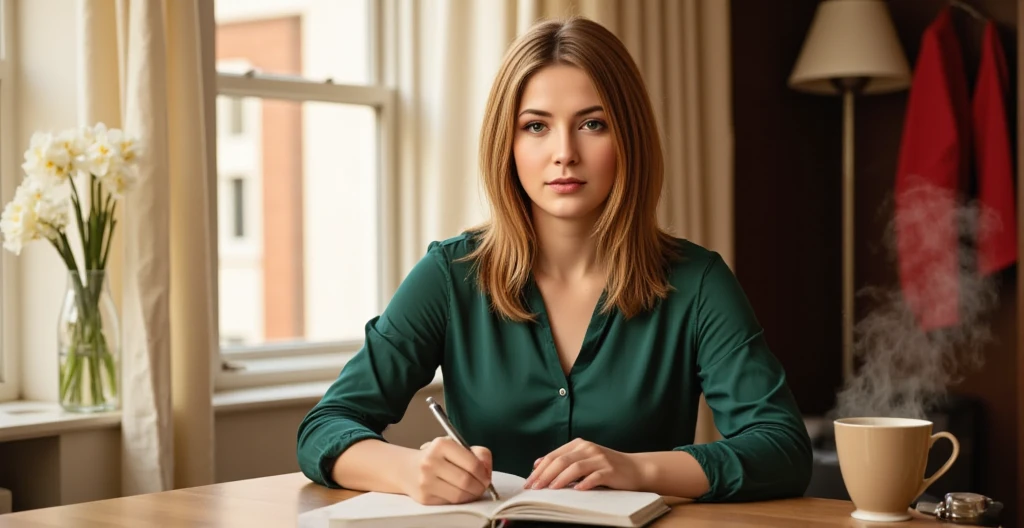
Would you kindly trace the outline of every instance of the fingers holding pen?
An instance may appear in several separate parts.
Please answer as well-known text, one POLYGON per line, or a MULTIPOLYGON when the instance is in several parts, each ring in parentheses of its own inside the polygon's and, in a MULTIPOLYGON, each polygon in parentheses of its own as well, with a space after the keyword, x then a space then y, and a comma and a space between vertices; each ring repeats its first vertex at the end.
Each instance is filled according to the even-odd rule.
POLYGON ((479 499, 486 491, 491 482, 492 462, 490 451, 484 447, 474 446, 468 451, 455 441, 447 437, 440 437, 421 445, 416 457, 415 474, 407 494, 419 502, 426 504, 455 504, 469 502, 479 499))

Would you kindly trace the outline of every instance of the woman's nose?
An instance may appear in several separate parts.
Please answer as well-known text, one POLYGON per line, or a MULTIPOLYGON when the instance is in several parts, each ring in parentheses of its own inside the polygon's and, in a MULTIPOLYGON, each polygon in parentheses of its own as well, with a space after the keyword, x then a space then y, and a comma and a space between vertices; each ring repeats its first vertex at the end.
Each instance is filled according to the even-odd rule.
POLYGON ((555 164, 559 166, 569 166, 579 164, 578 151, 575 145, 574 138, 569 134, 563 134, 561 138, 555 158, 555 164))

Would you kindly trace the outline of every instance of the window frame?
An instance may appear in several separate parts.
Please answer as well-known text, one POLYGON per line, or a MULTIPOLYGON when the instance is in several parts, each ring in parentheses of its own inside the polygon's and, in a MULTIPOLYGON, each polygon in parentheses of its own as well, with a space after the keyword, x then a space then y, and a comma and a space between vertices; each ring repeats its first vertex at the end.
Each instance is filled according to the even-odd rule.
MULTIPOLYGON (((13 196, 18 180, 19 173, 15 151, 15 139, 18 121, 14 104, 15 87, 14 72, 14 22, 15 16, 13 0, 0 0, 0 207, 4 207, 13 196)), ((17 317, 18 284, 16 279, 18 273, 16 256, 0 248, 0 333, 0 402, 18 399, 20 395, 20 381, 18 343, 19 321, 17 317)))
MULTIPOLYGON (((215 96, 248 97, 305 102, 317 102, 367 106, 377 113, 378 210, 377 229, 379 272, 377 294, 378 306, 383 307, 397 287, 395 270, 397 195, 394 183, 395 163, 397 155, 397 93, 382 83, 381 40, 384 9, 379 1, 369 0, 370 22, 369 41, 371 85, 338 84, 329 79, 320 81, 298 76, 259 73, 251 69, 244 73, 212 72, 216 81, 215 96)), ((362 340, 328 342, 301 341, 243 346, 221 346, 219 320, 215 327, 218 333, 218 359, 214 366, 214 391, 220 391, 282 384, 327 381, 336 378, 341 368, 363 344, 362 340)), ((221 192, 217 181, 219 174, 211 174, 214 192, 221 192)), ((219 270, 219 250, 212 255, 214 270, 219 270)), ((219 283, 215 273, 214 290, 219 299, 219 283)), ((211 202, 215 208, 220 198, 213 196, 211 202)), ((217 138, 215 129, 208 132, 208 137, 217 138)), ((216 148, 212 148, 213 157, 217 155, 216 148)), ((219 236, 215 229, 212 236, 219 236)))

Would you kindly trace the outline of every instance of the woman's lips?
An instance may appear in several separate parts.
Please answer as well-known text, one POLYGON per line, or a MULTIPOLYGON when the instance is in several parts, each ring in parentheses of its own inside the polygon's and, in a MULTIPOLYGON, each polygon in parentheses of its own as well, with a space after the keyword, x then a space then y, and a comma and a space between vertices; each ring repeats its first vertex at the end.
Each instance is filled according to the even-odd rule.
POLYGON ((547 185, 558 194, 570 194, 579 191, 585 183, 579 180, 573 179, 559 179, 549 182, 547 185))

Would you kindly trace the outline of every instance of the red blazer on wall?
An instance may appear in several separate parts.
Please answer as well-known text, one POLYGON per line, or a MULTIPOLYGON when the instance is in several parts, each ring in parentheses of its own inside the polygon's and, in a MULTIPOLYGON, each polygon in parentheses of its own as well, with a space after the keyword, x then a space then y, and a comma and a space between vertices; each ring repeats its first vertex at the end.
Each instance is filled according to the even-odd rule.
POLYGON ((972 108, 959 43, 948 6, 924 32, 909 95, 896 176, 895 203, 896 246, 901 287, 905 301, 921 329, 928 330, 954 326, 960 322, 960 274, 971 269, 987 274, 1007 266, 1016 259, 1016 235, 1012 183, 1012 166, 1004 100, 1006 67, 992 22, 987 23, 981 64, 972 108), (969 216, 962 207, 973 171, 978 179, 981 220, 969 216), (985 229, 978 235, 976 251, 961 244, 961 229, 975 223, 985 229))
POLYGON ((995 25, 989 21, 984 30, 981 59, 973 101, 972 124, 975 166, 978 180, 978 199, 983 209, 979 224, 977 264, 980 272, 987 275, 998 271, 1014 263, 1017 257, 1017 241, 1013 168, 1006 99, 1008 88, 1008 78, 1006 61, 995 25))

